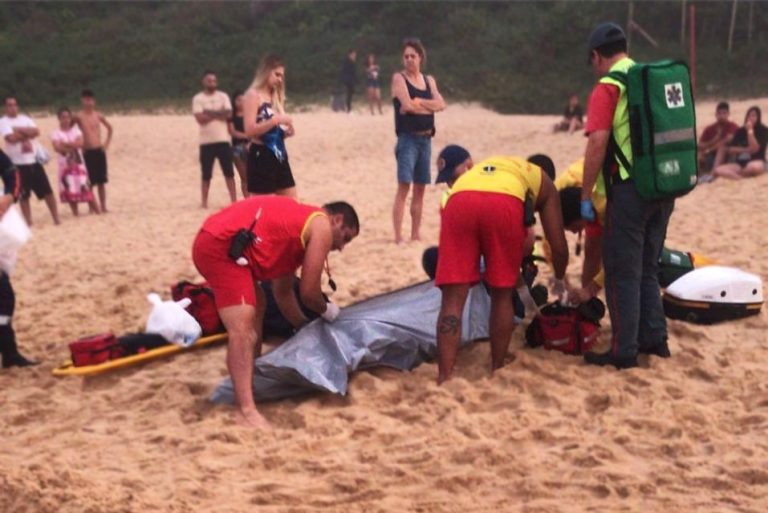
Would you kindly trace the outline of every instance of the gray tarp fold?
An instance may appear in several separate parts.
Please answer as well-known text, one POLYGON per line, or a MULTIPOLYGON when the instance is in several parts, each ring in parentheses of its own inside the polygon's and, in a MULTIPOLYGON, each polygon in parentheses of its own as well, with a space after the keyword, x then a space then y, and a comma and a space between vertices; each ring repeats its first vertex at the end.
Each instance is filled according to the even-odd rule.
MULTIPOLYGON (((378 366, 387 366, 402 370, 411 369, 436 355, 436 324, 441 298, 440 290, 429 281, 365 300, 343 309, 334 323, 327 323, 318 318, 275 349, 255 360, 253 385, 256 401, 273 400, 298 395, 317 390, 343 395, 347 393, 348 375, 357 370, 378 366)), ((490 299, 482 284, 471 288, 462 317, 462 346, 472 341, 488 337, 488 320, 490 308, 490 299)), ((211 400, 215 402, 234 403, 234 397, 231 379, 226 377, 213 393, 211 400)))

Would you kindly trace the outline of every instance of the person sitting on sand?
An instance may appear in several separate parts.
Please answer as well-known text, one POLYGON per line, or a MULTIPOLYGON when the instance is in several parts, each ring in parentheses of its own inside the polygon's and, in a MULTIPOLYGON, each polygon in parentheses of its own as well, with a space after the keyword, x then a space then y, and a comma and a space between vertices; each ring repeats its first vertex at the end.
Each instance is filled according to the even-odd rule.
POLYGON ((736 131, 729 145, 721 148, 718 153, 717 162, 728 161, 717 166, 713 171, 713 176, 735 179, 758 176, 766 171, 766 147, 768 143, 768 128, 761 121, 761 111, 759 107, 753 106, 748 109, 743 126, 736 131))
POLYGON ((193 244, 193 261, 213 291, 218 312, 228 334, 227 366, 232 378, 241 421, 253 427, 268 428, 269 424, 256 409, 252 388, 254 357, 261 354, 263 316, 266 304, 264 294, 257 282, 271 279, 275 299, 285 317, 297 328, 308 321, 300 309, 293 287, 294 273, 301 266, 299 294, 304 305, 331 323, 340 312, 336 303, 326 301, 321 289, 321 276, 330 251, 342 249, 359 234, 359 221, 354 208, 346 202, 333 202, 320 207, 303 204, 285 196, 254 196, 227 207, 206 219, 193 244))
POLYGON ((728 103, 724 101, 717 104, 715 115, 717 121, 706 127, 700 136, 697 149, 698 153, 699 169, 701 173, 709 173, 713 169, 718 150, 728 144, 739 127, 729 119, 730 112, 728 103))
MULTIPOLYGON (((552 181, 540 167, 515 157, 491 157, 474 165, 456 178, 441 217, 439 251, 452 257, 438 260, 435 283, 442 291, 441 307, 437 323, 438 365, 438 384, 451 378, 462 332, 461 319, 464 305, 470 287, 480 281, 479 261, 481 256, 485 259, 484 281, 490 290, 491 304, 489 327, 493 371, 503 366, 514 325, 513 289, 518 285, 527 227, 533 223, 534 210, 539 211, 545 234, 552 248, 555 273, 554 295, 562 297, 565 293, 563 280, 568 260, 568 250, 564 235, 558 195, 552 181)), ((455 169, 447 166, 440 171, 437 182, 446 181, 455 174, 455 169)))
POLYGON ((570 134, 583 128, 583 110, 579 102, 579 97, 573 93, 570 97, 567 105, 564 110, 563 119, 554 126, 554 132, 566 131, 570 134))

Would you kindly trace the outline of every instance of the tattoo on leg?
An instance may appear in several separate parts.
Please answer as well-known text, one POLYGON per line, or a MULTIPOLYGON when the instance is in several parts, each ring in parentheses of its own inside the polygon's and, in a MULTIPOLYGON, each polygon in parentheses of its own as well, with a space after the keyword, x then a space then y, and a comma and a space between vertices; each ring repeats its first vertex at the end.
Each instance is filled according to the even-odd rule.
POLYGON ((441 318, 438 329, 440 334, 457 334, 460 329, 460 319, 453 315, 448 315, 441 318))

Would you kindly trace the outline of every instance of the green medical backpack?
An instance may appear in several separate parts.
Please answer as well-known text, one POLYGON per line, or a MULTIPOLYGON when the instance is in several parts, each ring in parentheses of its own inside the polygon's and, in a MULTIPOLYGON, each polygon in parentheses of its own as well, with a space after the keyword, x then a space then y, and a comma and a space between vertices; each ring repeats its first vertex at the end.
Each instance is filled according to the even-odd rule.
POLYGON ((664 247, 658 262, 659 266, 659 283, 661 287, 666 287, 676 280, 694 269, 694 264, 692 254, 685 252, 676 250, 672 250, 664 247))
POLYGON ((682 196, 694 189, 698 178, 697 146, 694 103, 688 67, 684 62, 665 60, 652 63, 637 63, 626 72, 611 72, 608 76, 626 85, 633 161, 632 165, 614 143, 616 157, 629 172, 641 197, 650 200, 682 196))

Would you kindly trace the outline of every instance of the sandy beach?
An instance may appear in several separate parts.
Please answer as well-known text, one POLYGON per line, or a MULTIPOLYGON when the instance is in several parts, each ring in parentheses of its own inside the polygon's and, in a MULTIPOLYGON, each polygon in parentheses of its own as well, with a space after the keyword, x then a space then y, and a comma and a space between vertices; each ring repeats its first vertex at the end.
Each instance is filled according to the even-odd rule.
MULTIPOLYGON (((223 345, 106 375, 86 378, 54 378, 50 371, 68 357, 67 342, 92 333, 141 331, 149 311, 148 292, 168 293, 177 280, 198 278, 190 257, 192 239, 205 217, 228 202, 220 169, 215 168, 209 211, 200 209, 197 128, 191 115, 111 115, 116 134, 110 152, 109 215, 73 218, 66 205, 59 205, 63 225, 54 227, 43 203, 33 200, 33 239, 22 249, 13 281, 17 296, 16 330, 21 351, 44 362, 33 369, 0 370, 0 513, 233 512, 507 512, 765 512, 768 508, 768 314, 710 327, 669 321, 672 359, 642 358, 640 368, 620 372, 585 366, 580 358, 523 348, 523 329, 516 330, 512 343, 513 361, 491 376, 488 343, 479 343, 459 354, 456 378, 438 388, 436 365, 428 364, 406 373, 382 369, 353 376, 348 397, 318 396, 261 405, 274 430, 263 434, 233 425, 231 408, 210 405, 207 398, 226 373, 223 345)), ((440 186, 427 188, 422 242, 393 245, 390 212, 395 191, 394 131, 391 108, 375 118, 361 108, 353 116, 320 109, 294 114, 296 136, 286 142, 301 200, 318 204, 343 198, 353 204, 361 215, 361 234, 344 252, 331 255, 337 302, 343 305, 424 280, 420 262, 423 249, 438 242, 440 186)), ((667 246, 700 254, 767 278, 768 175, 738 182, 715 181, 678 200, 668 234, 667 246)), ((550 133, 559 116, 504 116, 470 105, 452 105, 438 116, 432 159, 446 143, 461 143, 475 156, 549 154, 561 170, 584 153, 584 136, 550 133)), ((731 102, 731 119, 740 125, 749 105, 768 109, 768 99, 731 102)), ((715 102, 698 104, 698 131, 714 120, 715 102)), ((48 149, 55 118, 36 118, 48 149)), ((572 254, 568 274, 578 276, 582 261, 572 254)), ((53 183, 56 166, 51 162, 46 169, 53 183)), ((611 332, 604 320, 602 338, 611 332)))

